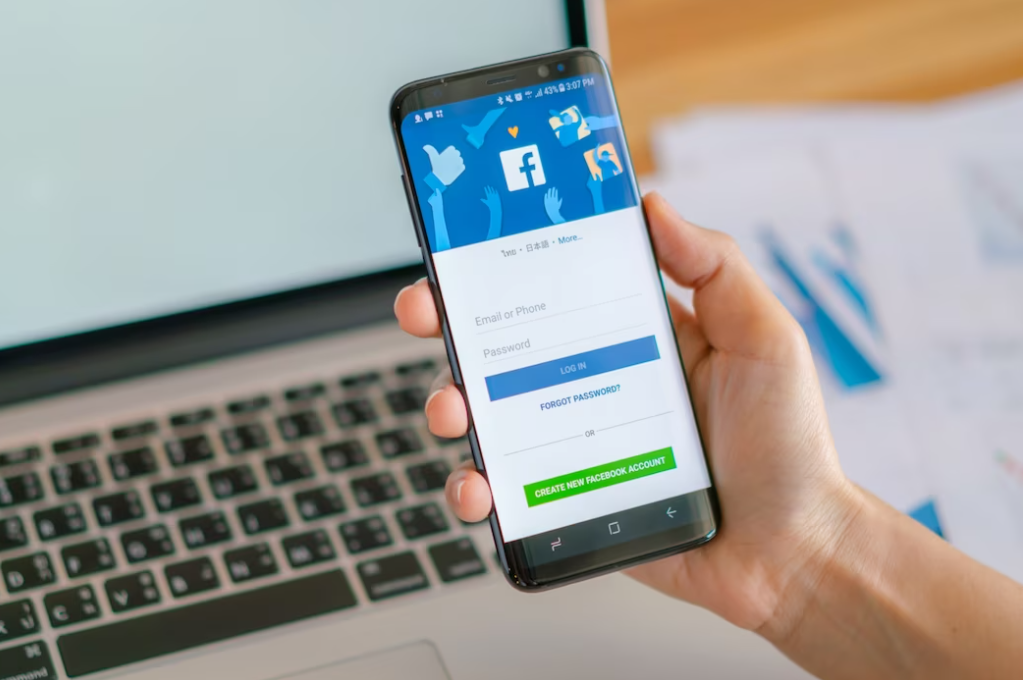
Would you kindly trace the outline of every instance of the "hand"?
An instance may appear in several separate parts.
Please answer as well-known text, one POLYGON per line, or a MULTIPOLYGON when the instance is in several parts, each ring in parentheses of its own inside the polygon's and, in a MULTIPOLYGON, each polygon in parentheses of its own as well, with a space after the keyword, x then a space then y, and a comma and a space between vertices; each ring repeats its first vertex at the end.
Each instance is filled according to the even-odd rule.
MULTIPOLYGON (((453 146, 449 146, 439 153, 432 145, 425 145, 423 149, 429 157, 433 176, 445 187, 450 186, 465 170, 464 162, 459 151, 453 146)), ((433 186, 434 190, 440 190, 440 187, 433 186)))
POLYGON ((552 187, 544 194, 544 207, 549 218, 553 224, 563 224, 565 220, 560 213, 560 208, 562 204, 562 200, 559 196, 557 189, 552 187))
MULTIPOLYGON (((631 576, 661 591, 712 610, 739 627, 755 629, 795 617, 806 602, 795 595, 812 589, 796 589, 795 582, 819 583, 825 556, 837 549, 862 505, 860 491, 842 474, 832 440, 812 358, 802 329, 755 273, 729 236, 688 224, 660 197, 652 193, 644 201, 661 267, 675 281, 694 290, 692 312, 674 300, 669 301, 689 379, 695 410, 703 433, 724 516, 718 537, 702 548, 630 569, 631 576)), ((480 521, 488 515, 492 502, 486 480, 468 465, 451 474, 445 492, 454 512, 465 521, 480 521)), ((423 337, 440 335, 438 316, 427 284, 423 281, 400 292, 395 307, 400 325, 409 333, 423 337)), ((430 428, 437 435, 453 438, 467 432, 466 409, 459 390, 442 380, 425 405, 430 428)))
POLYGON ((491 212, 497 211, 500 212, 501 208, 501 203, 499 194, 492 186, 487 186, 484 189, 485 197, 480 200, 488 207, 491 212))

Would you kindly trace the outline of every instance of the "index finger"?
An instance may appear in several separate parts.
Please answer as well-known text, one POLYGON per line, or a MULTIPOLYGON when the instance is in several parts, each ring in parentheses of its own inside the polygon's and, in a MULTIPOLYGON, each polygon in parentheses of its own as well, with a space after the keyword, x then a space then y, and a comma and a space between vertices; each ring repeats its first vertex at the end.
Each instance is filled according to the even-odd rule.
POLYGON ((440 337, 440 327, 439 318, 434 300, 427 280, 424 278, 411 285, 406 287, 399 292, 395 301, 394 310, 400 326, 406 332, 417 337, 428 338, 440 337))

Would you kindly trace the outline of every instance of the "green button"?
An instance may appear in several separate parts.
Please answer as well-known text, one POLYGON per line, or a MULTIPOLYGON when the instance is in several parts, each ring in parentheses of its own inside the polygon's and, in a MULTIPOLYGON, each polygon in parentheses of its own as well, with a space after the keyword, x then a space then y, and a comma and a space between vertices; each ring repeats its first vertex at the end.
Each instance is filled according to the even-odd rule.
POLYGON ((589 468, 527 485, 524 488, 529 508, 535 506, 673 469, 676 465, 671 447, 662 449, 589 468))

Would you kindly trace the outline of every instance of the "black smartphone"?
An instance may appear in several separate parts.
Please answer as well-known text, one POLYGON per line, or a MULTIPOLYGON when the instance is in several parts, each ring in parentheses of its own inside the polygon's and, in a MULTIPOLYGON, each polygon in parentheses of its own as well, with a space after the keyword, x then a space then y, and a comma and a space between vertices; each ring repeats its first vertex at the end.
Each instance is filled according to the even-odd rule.
POLYGON ((502 566, 513 585, 530 590, 554 587, 696 547, 713 539, 719 523, 718 506, 608 70, 595 51, 574 49, 409 83, 393 96, 390 113, 412 215, 440 318, 455 383, 464 394, 469 413, 469 441, 477 469, 489 480, 495 504, 490 520, 502 566))

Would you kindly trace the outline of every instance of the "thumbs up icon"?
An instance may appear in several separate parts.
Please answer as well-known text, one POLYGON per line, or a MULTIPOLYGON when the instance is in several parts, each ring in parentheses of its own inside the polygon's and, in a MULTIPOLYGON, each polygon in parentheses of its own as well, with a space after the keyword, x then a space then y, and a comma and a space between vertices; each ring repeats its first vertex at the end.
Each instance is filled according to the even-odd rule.
POLYGON ((432 171, 425 180, 430 187, 436 191, 442 191, 459 177, 465 169, 465 165, 460 153, 454 146, 449 146, 439 153, 433 146, 428 144, 423 147, 429 158, 432 171))

